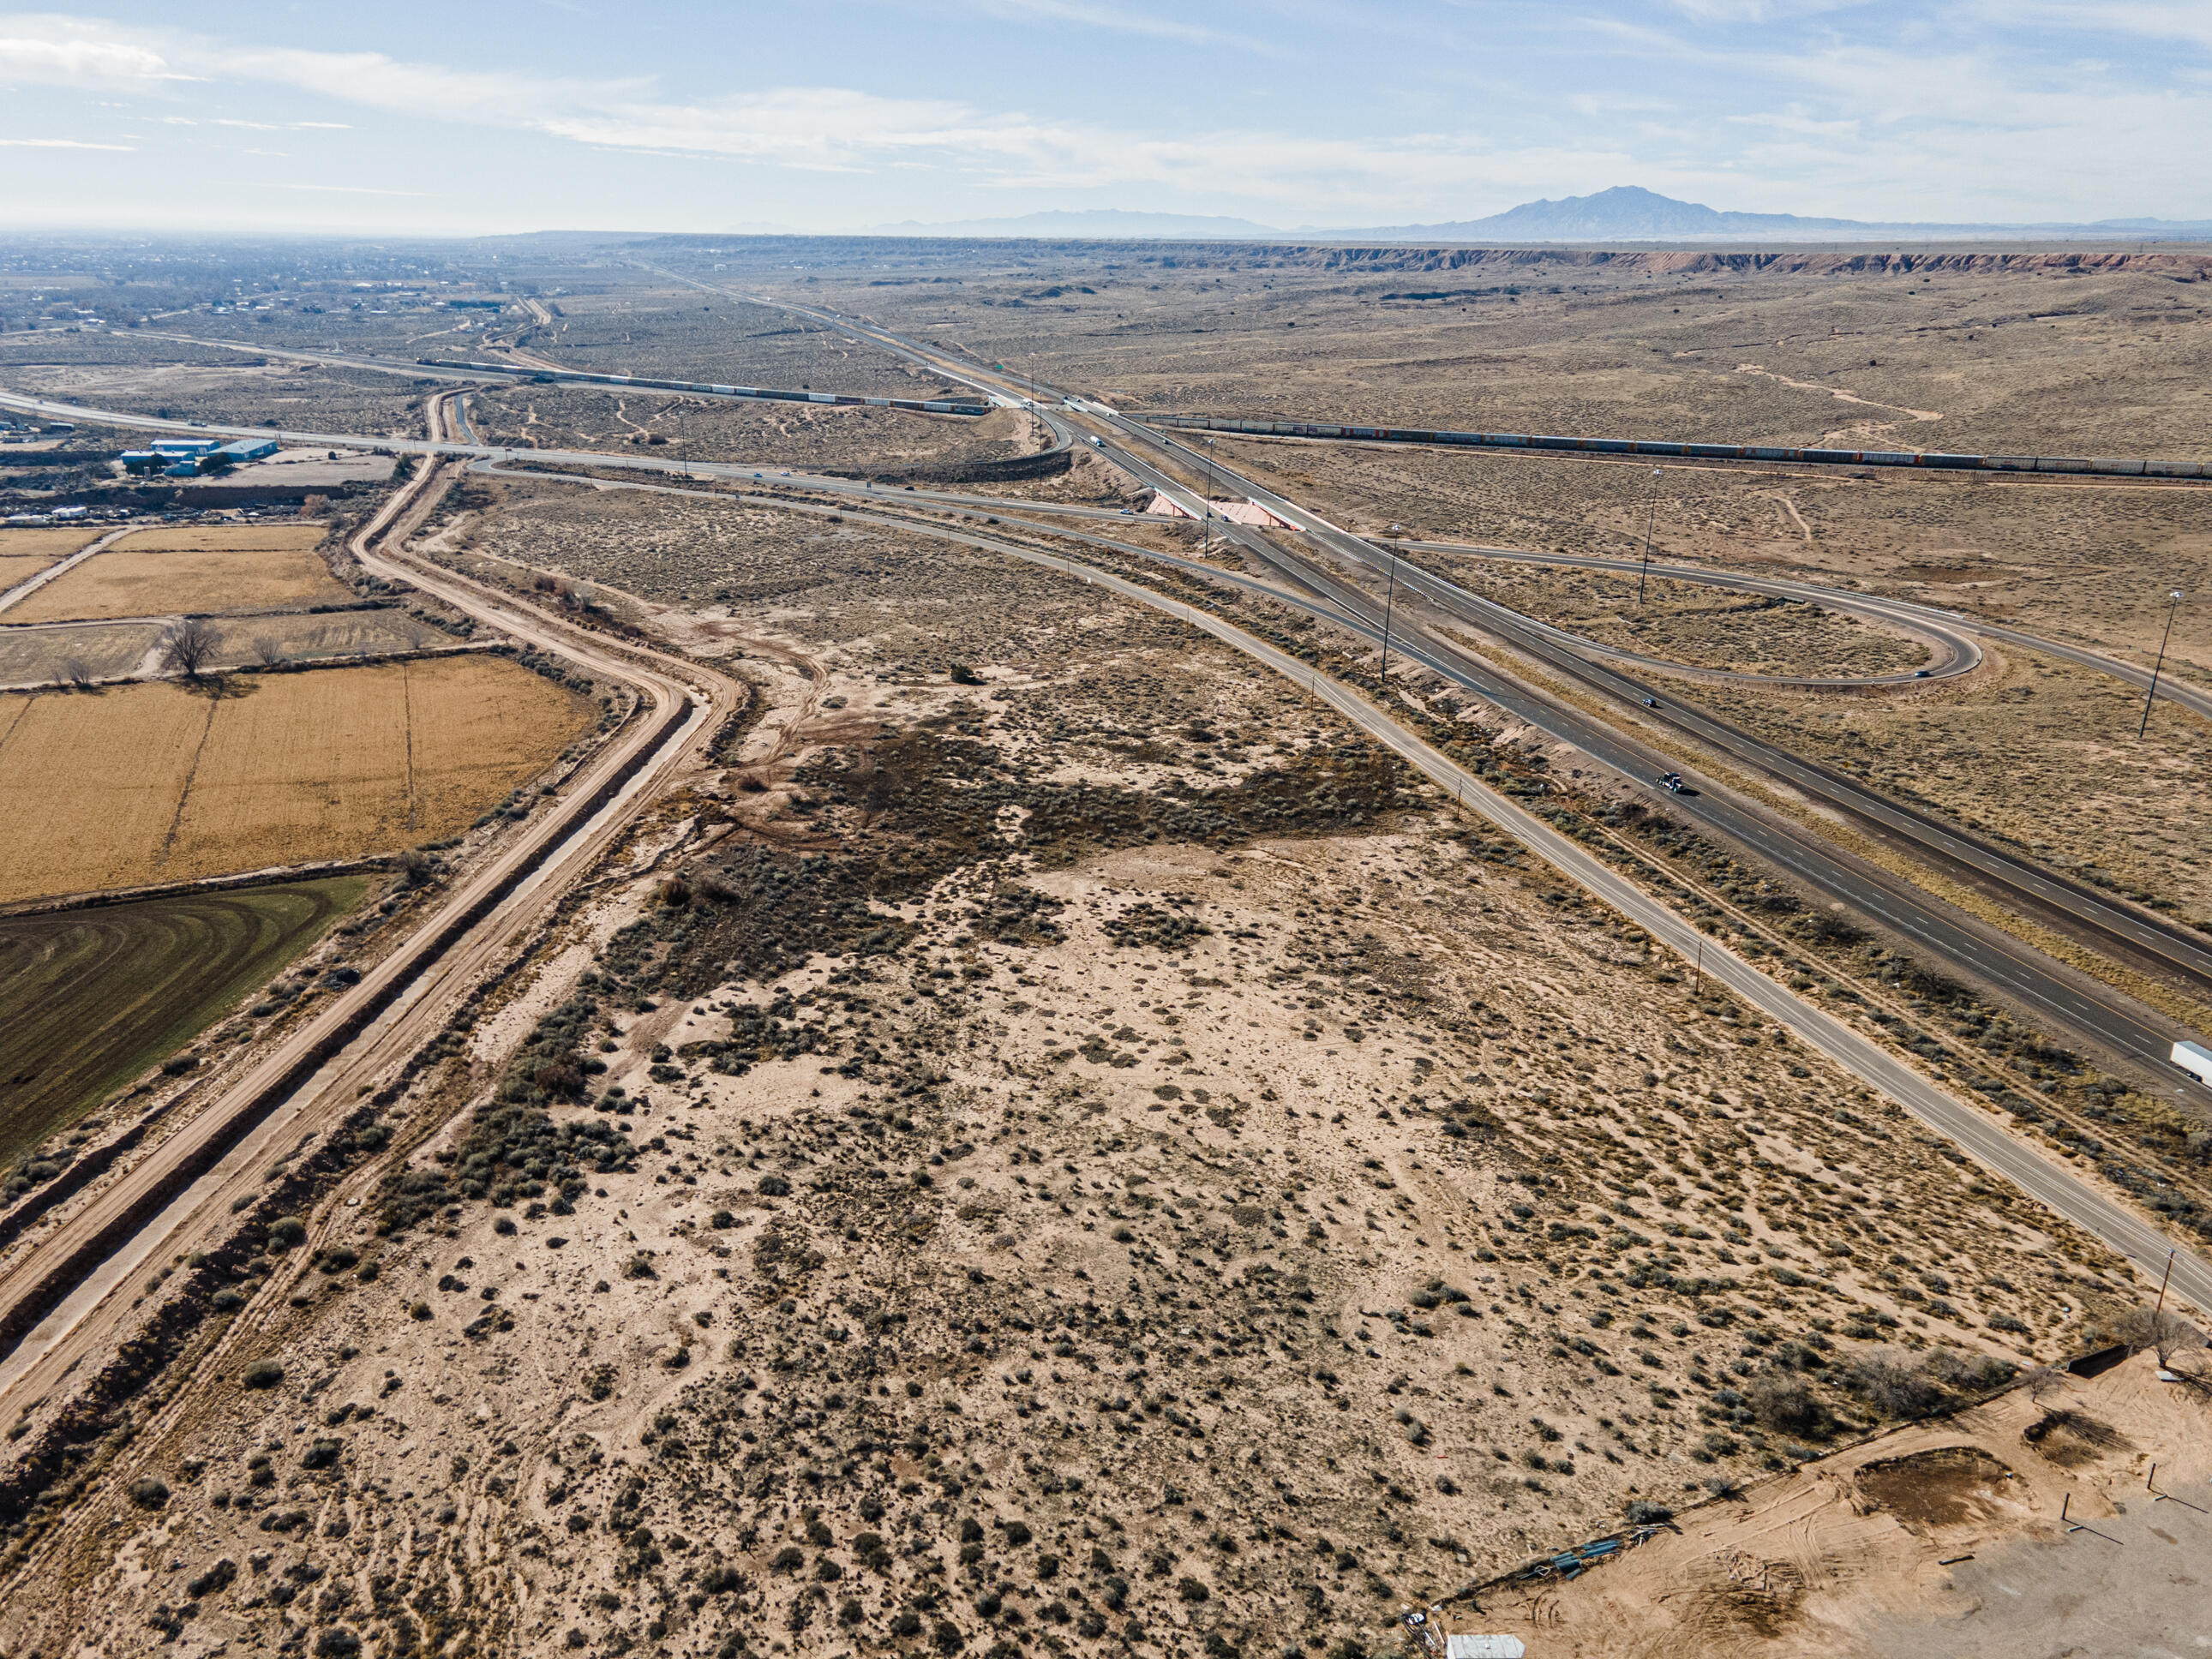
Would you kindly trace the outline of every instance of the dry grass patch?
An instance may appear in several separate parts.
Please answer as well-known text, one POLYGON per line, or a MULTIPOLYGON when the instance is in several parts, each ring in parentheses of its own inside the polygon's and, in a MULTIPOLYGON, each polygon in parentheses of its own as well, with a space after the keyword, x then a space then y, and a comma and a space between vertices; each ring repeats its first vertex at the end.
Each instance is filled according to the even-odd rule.
POLYGON ((222 523, 168 526, 137 532, 118 542, 118 550, 138 552, 163 551, 313 551, 320 546, 327 532, 326 526, 318 522, 295 524, 252 525, 222 523))
POLYGON ((102 532, 98 526, 0 529, 0 565, 18 558, 35 559, 42 567, 85 546, 102 532))
POLYGON ((43 556, 12 556, 0 555, 0 593, 3 593, 50 566, 55 560, 43 556))
POLYGON ((272 548, 148 550, 122 545, 99 555, 49 584, 6 614, 15 623, 278 609, 348 603, 355 596, 331 576, 320 557, 307 550, 272 548))
POLYGON ((97 695, 40 694, 0 700, 0 812, 16 828, 0 849, 0 901, 181 879, 289 863, 367 855, 452 834, 545 764, 587 724, 585 701, 501 659, 458 658, 224 682, 214 693, 163 682, 118 688, 97 695))

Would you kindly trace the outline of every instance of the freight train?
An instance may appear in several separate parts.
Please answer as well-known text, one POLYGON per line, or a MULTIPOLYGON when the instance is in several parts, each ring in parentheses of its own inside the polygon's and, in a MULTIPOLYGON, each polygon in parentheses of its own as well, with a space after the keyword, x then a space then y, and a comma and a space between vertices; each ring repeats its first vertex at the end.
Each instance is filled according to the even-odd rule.
POLYGON ((471 371, 522 380, 566 382, 710 395, 727 398, 884 408, 975 417, 990 413, 990 404, 947 401, 891 398, 679 381, 644 377, 467 361, 418 358, 422 366, 471 371))
POLYGON ((1669 459, 1978 471, 2049 473, 2194 479, 2212 477, 2212 462, 1987 455, 1931 452, 1884 452, 1443 430, 1183 416, 1143 416, 1135 417, 1152 426, 1267 435, 1556 452, 1580 452, 1669 459))

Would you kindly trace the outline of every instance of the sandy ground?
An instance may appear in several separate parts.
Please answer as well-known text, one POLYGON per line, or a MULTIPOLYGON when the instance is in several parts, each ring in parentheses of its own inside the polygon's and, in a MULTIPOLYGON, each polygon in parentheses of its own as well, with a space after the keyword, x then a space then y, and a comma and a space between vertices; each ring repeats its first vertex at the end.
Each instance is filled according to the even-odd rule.
MULTIPOLYGON (((170 1495, 69 1558, 76 1649, 354 1639, 386 1650, 465 1631, 503 1648, 846 1652, 854 1643, 1149 1640, 1164 1650, 1386 1638, 1399 1603, 1615 1528, 1626 1504, 1684 1504, 1879 1423, 1853 1368, 1876 1353, 1929 1377, 2073 1342, 2117 1294, 2102 1254, 1897 1126, 1842 1079, 1724 1006, 1691 1004, 1640 939, 1376 773, 1279 795, 1299 833, 1251 833, 1230 803, 1358 762, 1349 734, 1227 657, 1086 594, 1057 623, 1079 647, 975 658, 975 687, 884 660, 864 593, 792 617, 781 605, 667 614, 662 627, 716 630, 775 705, 720 768, 640 834, 611 885, 389 1115, 440 1126, 409 1157, 419 1200, 374 1200, 320 1228, 321 1269, 278 1250, 236 1270, 258 1300, 161 1437, 131 1451, 170 1495), (592 1064, 581 1102, 448 1118, 441 1091, 540 1075, 548 1030, 592 1064), (1217 845, 1141 830, 1218 800, 1217 845), (262 1356, 283 1370, 268 1392, 235 1382, 262 1356)), ((37 1611, 16 1607, 5 1639, 44 1641, 37 1611)))
POLYGON ((1481 1611, 1455 1613, 1452 1627, 1512 1631, 1544 1656, 1743 1655, 1938 1656, 1953 1659, 2192 1652, 2205 1644, 2201 1554, 2212 1540, 2212 1461, 2206 1458, 2207 1400, 2156 1377, 2156 1358, 2147 1352, 2094 1379, 2063 1381, 2036 1401, 2021 1389, 1948 1420, 1905 1428, 1748 1492, 1744 1499, 1681 1515, 1676 1529, 1571 1582, 1535 1581, 1484 1595, 1481 1611))

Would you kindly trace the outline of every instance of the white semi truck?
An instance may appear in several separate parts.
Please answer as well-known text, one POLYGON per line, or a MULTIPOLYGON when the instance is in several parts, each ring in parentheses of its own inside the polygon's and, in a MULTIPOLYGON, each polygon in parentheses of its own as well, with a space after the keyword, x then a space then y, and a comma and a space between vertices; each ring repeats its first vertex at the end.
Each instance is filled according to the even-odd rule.
POLYGON ((2212 1087, 2212 1051, 2194 1042, 2182 1041, 2173 1043, 2171 1058, 2176 1066, 2189 1073, 2207 1087, 2212 1087))

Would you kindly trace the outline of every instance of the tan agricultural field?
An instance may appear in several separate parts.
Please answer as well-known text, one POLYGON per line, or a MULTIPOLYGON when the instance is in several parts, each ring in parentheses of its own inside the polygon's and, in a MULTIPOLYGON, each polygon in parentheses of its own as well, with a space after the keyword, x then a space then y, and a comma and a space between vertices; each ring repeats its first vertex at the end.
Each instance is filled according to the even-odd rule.
POLYGON ((587 702, 503 659, 460 658, 225 680, 216 691, 155 682, 87 694, 48 693, 0 698, 0 816, 15 828, 0 846, 0 902, 189 878, 289 863, 367 855, 453 834, 544 766, 589 724, 587 702))
POLYGON ((0 529, 0 564, 21 558, 36 559, 41 564, 51 562, 82 548, 103 532, 96 526, 0 529))
POLYGON ((47 557, 37 556, 11 556, 0 554, 0 593, 3 593, 50 566, 55 561, 47 557))
POLYGON ((138 550, 119 546, 96 556, 39 590, 5 614, 14 623, 255 611, 349 603, 356 595, 333 578, 319 555, 299 549, 138 550))
POLYGON ((312 551, 319 548, 328 533, 327 527, 319 522, 295 524, 255 525, 222 523, 167 526, 136 532, 118 542, 118 550, 135 552, 222 550, 233 551, 312 551))

